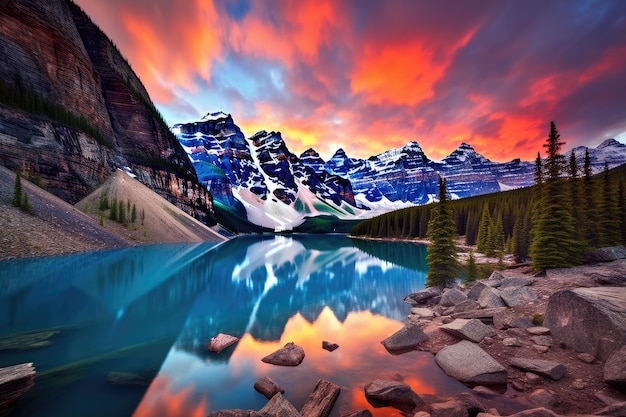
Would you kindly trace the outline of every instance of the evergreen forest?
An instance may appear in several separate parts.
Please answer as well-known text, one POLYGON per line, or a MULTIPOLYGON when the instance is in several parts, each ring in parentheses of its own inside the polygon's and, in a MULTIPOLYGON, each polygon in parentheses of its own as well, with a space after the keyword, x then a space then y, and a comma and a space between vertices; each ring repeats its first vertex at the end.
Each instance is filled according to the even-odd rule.
MULTIPOLYGON (((567 157, 559 152, 563 144, 555 125, 551 123, 550 134, 545 145, 547 157, 543 161, 539 154, 535 163, 535 186, 456 200, 445 201, 456 226, 456 237, 464 237, 466 245, 476 245, 476 250, 486 255, 501 257, 505 254, 512 254, 517 262, 531 261, 534 268, 539 269, 574 266, 582 263, 584 255, 596 248, 626 244, 626 164, 608 171, 606 166, 602 173, 592 175, 590 158, 587 152, 583 166, 578 166, 573 153, 567 157)), ((369 238, 396 239, 431 239, 437 233, 431 220, 441 203, 434 203, 393 211, 359 223, 351 230, 351 235, 369 238)))

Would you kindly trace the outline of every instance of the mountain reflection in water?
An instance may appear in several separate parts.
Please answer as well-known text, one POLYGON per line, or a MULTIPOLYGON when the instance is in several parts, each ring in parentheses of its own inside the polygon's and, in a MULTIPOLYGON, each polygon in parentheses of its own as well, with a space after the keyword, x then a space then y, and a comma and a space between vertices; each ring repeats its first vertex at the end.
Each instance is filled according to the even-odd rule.
POLYGON ((269 376, 286 389, 285 396, 299 409, 321 377, 342 386, 342 392, 331 416, 362 408, 370 408, 376 416, 399 415, 394 409, 373 409, 364 398, 363 385, 374 379, 390 379, 406 381, 417 393, 457 393, 468 389, 445 376, 434 363, 432 355, 418 352, 395 356, 387 352, 379 342, 400 328, 411 307, 402 301, 405 295, 424 287, 426 271, 425 247, 413 244, 352 241, 344 236, 297 235, 240 237, 218 245, 158 245, 77 255, 0 263, 0 344, 9 334, 55 329, 50 346, 20 351, 0 349, 0 366, 33 360, 38 371, 35 387, 25 394, 11 414, 15 416, 127 415, 200 416, 210 411, 225 408, 259 409, 268 401, 252 388, 258 377, 269 376), (305 348, 306 356, 301 366, 284 368, 265 364, 259 359, 291 341, 305 348), (217 355, 207 351, 207 340, 221 332, 241 337, 239 343, 217 355), (148 388, 111 385, 111 372, 119 371, 147 377, 148 388), (323 339, 340 345, 339 349, 330 353, 321 348, 323 339))

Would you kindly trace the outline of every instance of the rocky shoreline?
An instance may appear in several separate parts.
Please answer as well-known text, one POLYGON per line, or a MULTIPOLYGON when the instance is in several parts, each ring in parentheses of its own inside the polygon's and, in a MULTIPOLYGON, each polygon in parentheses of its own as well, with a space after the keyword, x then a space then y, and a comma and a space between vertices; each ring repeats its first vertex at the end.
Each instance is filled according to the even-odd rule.
MULTIPOLYGON (((375 380, 365 385, 365 396, 373 407, 393 407, 406 416, 423 417, 490 417, 507 415, 517 417, 602 416, 625 417, 626 410, 626 249, 620 247, 611 249, 609 257, 604 250, 598 260, 606 261, 574 268, 549 270, 536 273, 526 266, 495 272, 487 279, 442 291, 430 288, 408 295, 404 300, 413 306, 403 328, 381 342, 393 354, 414 350, 431 352, 443 372, 473 388, 471 392, 448 398, 421 395, 400 381, 375 380)), ((325 390, 314 390, 306 404, 323 403, 324 407, 306 407, 298 412, 281 393, 285 390, 267 381, 259 381, 273 387, 269 392, 267 405, 259 411, 247 410, 223 410, 210 413, 209 417, 270 416, 329 416, 340 388, 328 381, 319 381, 325 390)), ((356 410, 341 417, 372 416, 369 410, 356 410)))

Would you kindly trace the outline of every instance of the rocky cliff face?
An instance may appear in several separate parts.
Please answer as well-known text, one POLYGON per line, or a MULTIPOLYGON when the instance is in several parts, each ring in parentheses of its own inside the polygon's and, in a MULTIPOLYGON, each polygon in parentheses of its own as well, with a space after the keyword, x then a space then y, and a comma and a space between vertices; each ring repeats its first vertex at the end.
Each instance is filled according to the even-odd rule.
POLYGON ((42 186, 70 203, 74 203, 88 194, 106 179, 114 169, 126 167, 148 186, 187 212, 205 221, 212 217, 212 197, 205 187, 200 185, 187 155, 158 114, 140 80, 104 33, 70 0, 4 0, 0 11, 0 78, 5 93, 0 101, 0 162, 12 170, 20 169, 24 176, 37 180, 42 186), (18 105, 8 100, 13 94, 21 97, 18 105))

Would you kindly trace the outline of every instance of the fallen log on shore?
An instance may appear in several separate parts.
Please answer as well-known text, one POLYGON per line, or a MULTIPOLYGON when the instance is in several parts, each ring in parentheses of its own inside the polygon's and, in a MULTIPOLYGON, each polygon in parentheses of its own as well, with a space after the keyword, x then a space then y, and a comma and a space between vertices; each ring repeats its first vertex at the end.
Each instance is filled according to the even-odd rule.
POLYGON ((25 363, 3 368, 0 368, 0 410, 14 402, 20 397, 34 384, 35 370, 33 363, 25 363))

